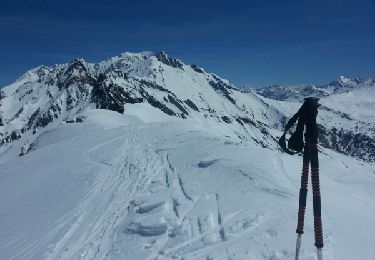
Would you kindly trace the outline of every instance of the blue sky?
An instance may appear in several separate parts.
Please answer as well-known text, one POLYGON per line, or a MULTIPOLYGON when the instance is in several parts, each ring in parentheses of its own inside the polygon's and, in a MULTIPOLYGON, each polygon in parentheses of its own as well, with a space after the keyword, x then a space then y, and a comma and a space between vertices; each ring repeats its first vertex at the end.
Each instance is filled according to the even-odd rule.
POLYGON ((90 62, 96 62, 126 51, 136 52, 147 50, 156 52, 161 50, 190 64, 194 63, 229 80, 238 85, 251 84, 257 86, 262 86, 276 83, 283 84, 318 84, 325 83, 341 75, 366 77, 375 76, 375 1, 334 0, 296 1, 233 1, 193 1, 144 1, 78 0, 74 1, 10 0, 0 0, 0 87, 10 83, 26 71, 41 64, 49 66, 55 64, 68 62, 74 58, 80 57, 90 62))

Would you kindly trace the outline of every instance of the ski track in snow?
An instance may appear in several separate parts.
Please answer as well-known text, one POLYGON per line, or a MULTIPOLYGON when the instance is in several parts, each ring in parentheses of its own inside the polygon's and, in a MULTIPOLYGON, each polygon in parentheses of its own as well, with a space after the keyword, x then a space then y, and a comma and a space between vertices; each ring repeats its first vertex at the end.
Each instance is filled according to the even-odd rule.
POLYGON ((126 138, 122 136, 115 138, 97 145, 87 151, 86 156, 87 156, 89 160, 94 161, 100 164, 102 164, 109 167, 112 166, 111 162, 109 162, 100 158, 100 156, 97 157, 93 155, 94 152, 99 150, 100 152, 100 148, 109 144, 120 141, 120 140, 126 138))
POLYGON ((250 217, 242 211, 225 218, 221 213, 220 194, 209 192, 193 198, 186 190, 183 180, 171 162, 167 151, 156 150, 152 145, 151 140, 140 140, 136 128, 128 127, 123 136, 111 139, 93 147, 86 152, 87 159, 103 165, 97 178, 84 199, 80 202, 78 206, 58 222, 55 229, 51 231, 50 236, 65 232, 62 238, 55 245, 51 246, 46 258, 51 259, 117 259, 125 256, 116 248, 116 244, 125 236, 132 238, 139 237, 145 240, 143 248, 150 249, 144 254, 144 259, 193 259, 201 253, 214 248, 219 244, 238 237, 255 228, 262 223, 265 216, 261 214, 250 217), (119 142, 123 142, 120 148, 115 151, 115 155, 111 161, 103 160, 97 154, 107 146, 119 142), (189 215, 198 205, 203 210, 198 218, 189 215), (151 197, 155 197, 157 201, 144 205, 144 201, 152 201, 151 197))
POLYGON ((115 236, 116 224, 126 215, 127 209, 136 193, 141 193, 148 187, 154 176, 158 174, 162 166, 156 155, 152 153, 148 147, 135 145, 136 137, 129 135, 130 131, 125 136, 121 136, 112 140, 103 143, 90 149, 87 154, 89 159, 107 166, 101 173, 87 196, 74 211, 70 213, 69 220, 64 223, 69 225, 69 229, 62 240, 56 245, 54 251, 46 258, 53 259, 59 257, 64 259, 72 257, 86 259, 103 257, 103 250, 107 255, 110 251, 110 245, 115 236), (118 155, 109 163, 92 156, 92 152, 97 150, 106 145, 122 140, 125 139, 124 143, 118 151, 118 155), (75 244, 80 245, 84 245, 80 248, 75 248, 75 244), (90 232, 85 231, 83 234, 81 230, 89 230, 90 232))

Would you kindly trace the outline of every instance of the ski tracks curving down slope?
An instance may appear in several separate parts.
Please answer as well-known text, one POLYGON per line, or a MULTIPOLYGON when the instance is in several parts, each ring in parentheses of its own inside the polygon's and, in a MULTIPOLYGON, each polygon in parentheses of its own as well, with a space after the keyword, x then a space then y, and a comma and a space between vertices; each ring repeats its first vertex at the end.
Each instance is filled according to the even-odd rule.
MULTIPOLYGON (((139 137, 137 137, 129 126, 126 131, 123 131, 124 135, 105 142, 89 150, 87 154, 89 160, 102 164, 100 168, 100 172, 84 198, 75 209, 70 212, 51 233, 60 233, 62 228, 66 232, 62 238, 51 251, 47 258, 52 259, 62 258, 67 259, 101 259, 109 256, 115 252, 116 238, 118 236, 116 228, 125 217, 129 217, 136 198, 145 193, 152 183, 153 179, 165 171, 162 159, 158 155, 147 143, 139 141, 139 137), (113 159, 109 161, 100 158, 94 155, 106 150, 106 147, 113 147, 113 143, 123 143, 114 153, 113 159)), ((158 225, 143 229, 140 227, 139 232, 157 233, 163 230, 163 224, 158 225)))

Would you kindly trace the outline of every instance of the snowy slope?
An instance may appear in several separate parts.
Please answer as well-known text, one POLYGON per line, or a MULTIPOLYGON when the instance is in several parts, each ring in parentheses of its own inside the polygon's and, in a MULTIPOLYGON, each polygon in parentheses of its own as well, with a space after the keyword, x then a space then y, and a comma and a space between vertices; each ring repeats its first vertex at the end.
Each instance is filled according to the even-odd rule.
MULTIPOLYGON (((139 117, 103 110, 92 111, 85 114, 86 118, 81 124, 67 124, 57 127, 51 127, 36 139, 34 151, 22 157, 17 157, 19 140, 14 142, 12 147, 1 153, 0 196, 2 203, 0 207, 1 234, 0 239, 0 259, 256 259, 292 259, 294 250, 301 158, 289 156, 249 144, 242 144, 235 138, 214 135, 191 121, 167 117, 150 106, 125 105, 131 113, 138 112, 139 117), (153 111, 153 120, 142 111, 153 111)), ((325 150, 321 158, 321 182, 325 244, 324 251, 325 259, 373 259, 375 255, 372 244, 375 227, 372 222, 375 217, 374 166, 325 150)), ((315 251, 313 243, 312 202, 309 193, 306 217, 306 231, 303 238, 301 259, 315 259, 315 251)))

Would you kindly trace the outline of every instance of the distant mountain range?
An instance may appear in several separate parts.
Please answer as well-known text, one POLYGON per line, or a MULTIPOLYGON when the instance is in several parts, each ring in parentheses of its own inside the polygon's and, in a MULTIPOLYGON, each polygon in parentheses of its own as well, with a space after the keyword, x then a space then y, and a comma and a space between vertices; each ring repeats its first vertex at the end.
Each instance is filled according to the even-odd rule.
POLYGON ((313 96, 317 97, 322 98, 337 94, 346 93, 355 90, 366 88, 375 88, 375 78, 370 78, 366 80, 359 78, 347 78, 341 75, 339 78, 327 84, 323 85, 315 86, 311 85, 299 86, 286 86, 274 85, 262 88, 258 88, 256 92, 261 95, 265 97, 281 101, 301 101, 304 97, 309 96, 313 96))

